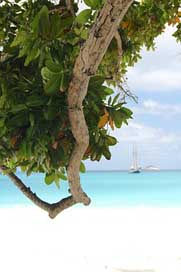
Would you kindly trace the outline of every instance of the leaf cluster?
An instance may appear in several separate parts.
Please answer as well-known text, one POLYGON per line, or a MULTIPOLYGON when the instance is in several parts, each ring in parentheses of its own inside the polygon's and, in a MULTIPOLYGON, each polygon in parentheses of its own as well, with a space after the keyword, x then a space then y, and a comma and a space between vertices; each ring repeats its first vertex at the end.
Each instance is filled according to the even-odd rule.
MULTIPOLYGON (((76 2, 72 1, 75 15, 68 11, 65 0, 57 4, 48 0, 7 1, 1 1, 0 10, 0 163, 5 165, 14 171, 19 167, 29 175, 33 172, 40 172, 45 174, 46 185, 55 182, 59 187, 59 180, 66 179, 66 170, 75 141, 71 131, 68 115, 67 102, 67 92, 76 58, 79 54, 80 48, 87 38, 91 27, 94 23, 104 0, 83 0, 87 7, 84 11, 79 11, 76 2)), ((110 131, 120 127, 124 124, 128 124, 128 120, 132 117, 132 113, 125 105, 118 95, 114 95, 113 87, 121 83, 128 66, 133 65, 140 57, 140 50, 144 45, 149 49, 154 47, 154 39, 161 33, 167 22, 176 25, 177 29, 174 35, 180 41, 180 0, 160 1, 147 0, 139 2, 135 1, 120 26, 119 33, 122 41, 123 53, 122 62, 118 61, 118 46, 115 38, 111 43, 99 67, 96 75, 90 79, 87 96, 84 102, 84 112, 90 135, 90 144, 83 159, 100 160, 103 155, 107 159, 111 158, 110 147, 117 143, 117 139, 110 135, 110 131)), ((84 172, 85 168, 82 162, 80 171, 84 172)))

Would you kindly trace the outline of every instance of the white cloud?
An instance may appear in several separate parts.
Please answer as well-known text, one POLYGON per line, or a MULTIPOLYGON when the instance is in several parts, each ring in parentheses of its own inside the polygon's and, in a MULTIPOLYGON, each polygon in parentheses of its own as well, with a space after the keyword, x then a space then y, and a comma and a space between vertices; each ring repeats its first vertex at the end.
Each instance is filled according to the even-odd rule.
POLYGON ((181 104, 163 104, 153 100, 149 99, 147 100, 145 100, 142 105, 139 105, 139 107, 136 107, 132 108, 134 114, 144 115, 148 114, 153 115, 155 115, 168 118, 169 117, 173 118, 173 116, 180 116, 181 114, 181 104))
POLYGON ((123 128, 119 131, 117 130, 114 134, 119 140, 120 144, 122 142, 132 143, 145 144, 150 144, 154 146, 156 144, 165 144, 180 143, 181 141, 181 134, 166 132, 164 129, 148 126, 144 124, 136 123, 133 121, 129 123, 129 126, 123 128))
POLYGON ((143 71, 140 69, 135 70, 131 70, 128 74, 128 84, 133 91, 154 91, 158 92, 159 91, 165 91, 169 92, 176 91, 180 91, 181 89, 180 81, 181 77, 181 68, 180 66, 180 71, 177 71, 173 66, 168 69, 163 69, 159 70, 158 67, 156 70, 150 71, 145 70, 143 71))
POLYGON ((148 52, 145 50, 142 51, 142 59, 132 68, 130 68, 127 75, 128 79, 128 84, 131 89, 136 92, 145 91, 167 91, 172 92, 181 90, 180 82, 181 74, 181 47, 172 36, 174 29, 169 27, 162 36, 156 39, 157 49, 154 51, 148 52))

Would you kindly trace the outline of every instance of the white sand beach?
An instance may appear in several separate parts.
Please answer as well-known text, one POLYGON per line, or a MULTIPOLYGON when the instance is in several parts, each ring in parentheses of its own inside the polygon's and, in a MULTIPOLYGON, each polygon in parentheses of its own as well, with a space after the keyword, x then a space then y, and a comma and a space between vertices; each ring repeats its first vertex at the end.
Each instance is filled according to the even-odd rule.
POLYGON ((13 207, 15 208, 0 208, 0 271, 5 272, 31 272, 39 271, 46 272, 50 271, 55 272, 128 272, 181 272, 181 208, 176 208, 129 208, 112 209, 110 208, 73 208, 62 213, 54 220, 49 219, 46 213, 35 207, 31 208, 13 207))

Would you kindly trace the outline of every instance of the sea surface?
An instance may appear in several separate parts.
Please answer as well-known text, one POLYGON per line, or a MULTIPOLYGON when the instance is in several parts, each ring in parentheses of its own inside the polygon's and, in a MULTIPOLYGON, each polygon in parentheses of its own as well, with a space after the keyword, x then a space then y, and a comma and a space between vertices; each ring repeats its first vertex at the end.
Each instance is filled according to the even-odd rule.
MULTIPOLYGON (((91 207, 135 207, 139 206, 162 207, 181 207, 181 171, 170 171, 148 172, 143 172, 140 174, 130 174, 125 171, 109 171, 105 172, 88 172, 81 175, 81 181, 84 189, 92 199, 91 207)), ((36 193, 40 197, 45 200, 51 202, 55 202, 68 195, 68 184, 66 181, 62 181, 60 185, 60 189, 57 188, 55 184, 47 185, 44 182, 44 176, 39 174, 34 174, 29 177, 20 172, 16 174, 24 181, 27 186, 31 187, 32 191, 36 193)), ((6 176, 0 174, 0 207, 19 205, 33 205, 6 176)))

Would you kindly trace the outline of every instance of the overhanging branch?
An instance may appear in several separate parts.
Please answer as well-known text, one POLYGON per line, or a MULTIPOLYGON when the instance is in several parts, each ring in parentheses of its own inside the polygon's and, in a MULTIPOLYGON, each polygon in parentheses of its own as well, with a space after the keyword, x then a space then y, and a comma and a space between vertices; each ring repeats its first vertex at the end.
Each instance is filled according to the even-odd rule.
POLYGON ((42 209, 48 212, 49 216, 53 219, 54 218, 61 212, 65 209, 66 209, 72 206, 76 203, 73 197, 72 196, 68 196, 68 197, 63 199, 58 202, 51 204, 39 198, 36 194, 32 192, 32 190, 23 183, 22 180, 17 177, 13 172, 9 172, 9 169, 5 166, 0 166, 0 171, 6 174, 10 179, 23 194, 36 205, 42 209))

